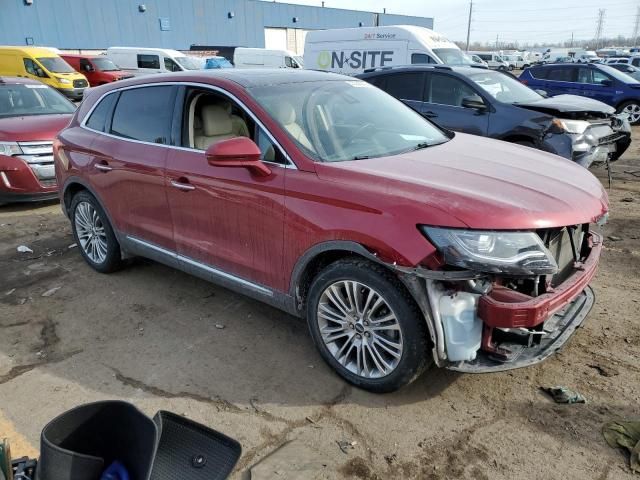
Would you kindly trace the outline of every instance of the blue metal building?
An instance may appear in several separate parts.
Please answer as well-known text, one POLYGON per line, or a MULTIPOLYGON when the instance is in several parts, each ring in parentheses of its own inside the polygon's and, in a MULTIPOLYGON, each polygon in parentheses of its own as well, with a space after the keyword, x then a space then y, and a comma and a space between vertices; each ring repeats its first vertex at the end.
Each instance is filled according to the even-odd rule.
POLYGON ((265 47, 265 39, 269 30, 284 29, 290 38, 292 32, 319 29, 381 25, 408 24, 433 28, 433 18, 407 16, 308 6, 253 0, 0 0, 0 45, 38 45, 56 47, 63 49, 105 49, 111 46, 132 46, 159 47, 187 50, 193 44, 265 47))

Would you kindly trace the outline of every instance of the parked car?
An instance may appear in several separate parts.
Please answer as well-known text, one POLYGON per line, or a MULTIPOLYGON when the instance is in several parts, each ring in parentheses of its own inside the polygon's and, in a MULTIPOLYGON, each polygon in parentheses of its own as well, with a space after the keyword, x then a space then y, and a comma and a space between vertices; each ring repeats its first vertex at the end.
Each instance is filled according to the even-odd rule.
POLYGON ((598 101, 570 95, 547 98, 522 84, 510 74, 470 67, 426 66, 410 66, 376 71, 358 76, 398 98, 443 128, 502 140, 539 149, 565 157, 585 167, 596 161, 618 158, 629 146, 631 138, 629 123, 615 115, 615 109, 598 101))
POLYGON ((77 55, 64 53, 61 56, 72 68, 81 73, 87 78, 90 86, 97 86, 115 81, 133 77, 131 73, 123 71, 112 61, 103 55, 77 55))
POLYGON ((630 76, 635 79, 640 81, 640 69, 629 64, 625 63, 616 63, 612 64, 608 64, 609 67, 614 68, 630 76))
POLYGON ((371 68, 384 67, 413 64, 471 64, 471 59, 459 47, 441 34, 424 27, 401 25, 385 26, 319 30, 310 30, 305 37, 304 61, 307 68, 354 75, 371 68))
POLYGON ((640 124, 640 82, 628 75, 606 65, 595 64, 579 65, 542 65, 529 68, 521 74, 520 79, 523 83, 535 89, 544 89, 549 95, 570 94, 588 97, 605 103, 615 108, 618 113, 623 112, 628 115, 632 125, 640 124))
POLYGON ((597 62, 600 60, 595 51, 581 51, 579 52, 575 52, 573 56, 573 61, 576 63, 592 63, 597 62))
POLYGON ((250 48, 238 47, 234 49, 233 59, 233 63, 236 68, 303 68, 304 64, 302 57, 298 56, 294 53, 287 50, 270 49, 260 48, 250 48))
POLYGON ((52 148, 53 137, 70 121, 75 106, 54 89, 35 80, 13 77, 0 77, 0 203, 23 201, 45 200, 58 197, 54 171, 52 148))
POLYGON ((510 70, 517 69, 519 70, 530 67, 530 62, 521 54, 512 54, 510 55, 503 55, 502 58, 509 64, 510 70))
POLYGON ((72 100, 81 100, 85 90, 89 85, 87 79, 81 74, 77 72, 56 53, 54 49, 35 47, 0 47, 0 75, 29 78, 37 80, 54 88, 72 100))
POLYGON ((485 62, 490 69, 505 71, 511 70, 514 68, 498 54, 494 52, 469 52, 470 55, 476 55, 485 62))
POLYGON ((178 51, 169 49, 157 48, 119 47, 111 47, 107 49, 107 58, 117 65, 123 70, 131 72, 136 75, 196 70, 202 70, 204 65, 201 60, 197 58, 185 55, 178 51))
POLYGON ((82 256, 95 271, 110 272, 122 266, 124 257, 136 255, 152 258, 256 298, 308 321, 313 340, 327 363, 352 384, 377 392, 394 390, 416 378, 430 364, 466 372, 496 371, 536 364, 556 352, 585 318, 595 300, 588 285, 596 270, 603 240, 593 227, 607 218, 607 196, 600 182, 589 171, 558 157, 508 143, 443 131, 391 96, 358 79, 314 71, 224 69, 213 72, 140 77, 91 89, 69 126, 59 136, 54 148, 63 209, 68 216, 82 256))

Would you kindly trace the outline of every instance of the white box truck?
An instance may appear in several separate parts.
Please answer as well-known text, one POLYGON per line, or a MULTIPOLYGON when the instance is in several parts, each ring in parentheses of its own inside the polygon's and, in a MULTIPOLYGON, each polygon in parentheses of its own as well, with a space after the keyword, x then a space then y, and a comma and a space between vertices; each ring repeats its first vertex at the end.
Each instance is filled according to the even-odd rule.
POLYGON ((472 60, 454 43, 432 30, 423 27, 399 25, 394 26, 366 27, 309 31, 305 38, 304 59, 305 68, 328 71, 350 75, 361 73, 368 69, 413 64, 473 64, 472 60))

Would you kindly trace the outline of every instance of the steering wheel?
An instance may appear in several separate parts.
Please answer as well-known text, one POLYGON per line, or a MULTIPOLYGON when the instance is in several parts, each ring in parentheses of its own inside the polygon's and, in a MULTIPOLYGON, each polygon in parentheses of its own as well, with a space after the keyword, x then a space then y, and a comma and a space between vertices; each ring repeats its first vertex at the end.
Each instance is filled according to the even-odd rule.
POLYGON ((365 124, 358 128, 352 135, 350 139, 346 144, 345 146, 348 146, 352 144, 355 140, 359 138, 359 136, 367 130, 371 128, 375 128, 375 125, 371 123, 365 123, 365 124))

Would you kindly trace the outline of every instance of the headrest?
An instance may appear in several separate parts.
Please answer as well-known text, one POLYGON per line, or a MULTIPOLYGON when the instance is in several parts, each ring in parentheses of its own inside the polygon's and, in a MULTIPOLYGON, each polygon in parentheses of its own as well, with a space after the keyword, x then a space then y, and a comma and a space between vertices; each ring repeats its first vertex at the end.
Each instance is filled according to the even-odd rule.
POLYGON ((204 136, 211 137, 209 136, 227 135, 232 132, 232 121, 229 114, 221 105, 206 105, 202 107, 202 119, 204 136))
POLYGON ((275 117, 277 121, 286 126, 295 123, 296 118, 296 114, 294 109, 292 105, 288 102, 280 102, 275 108, 273 112, 275 117))

